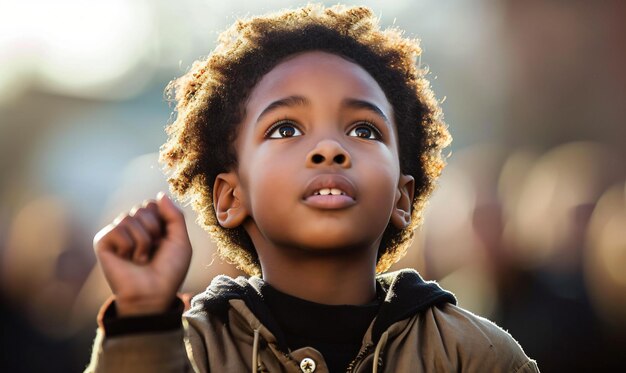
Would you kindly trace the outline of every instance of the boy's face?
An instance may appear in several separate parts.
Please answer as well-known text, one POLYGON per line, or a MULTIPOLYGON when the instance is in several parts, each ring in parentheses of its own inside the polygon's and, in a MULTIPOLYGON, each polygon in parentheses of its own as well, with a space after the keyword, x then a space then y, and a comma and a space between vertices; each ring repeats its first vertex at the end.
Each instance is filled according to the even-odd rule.
POLYGON ((226 189, 215 188, 216 209, 229 211, 218 217, 222 225, 231 228, 243 223, 262 259, 265 248, 295 248, 307 250, 324 251, 368 247, 376 253, 383 233, 390 220, 401 229, 406 225, 412 197, 413 178, 401 174, 393 109, 379 85, 363 68, 336 55, 316 51, 295 55, 281 63, 264 76, 251 93, 235 145, 238 156, 238 168, 230 173, 236 182, 231 196, 223 200, 227 204, 220 207, 221 191, 226 189), (230 214, 236 219, 222 219, 230 214), (394 214, 401 215, 400 219, 393 219, 394 214))

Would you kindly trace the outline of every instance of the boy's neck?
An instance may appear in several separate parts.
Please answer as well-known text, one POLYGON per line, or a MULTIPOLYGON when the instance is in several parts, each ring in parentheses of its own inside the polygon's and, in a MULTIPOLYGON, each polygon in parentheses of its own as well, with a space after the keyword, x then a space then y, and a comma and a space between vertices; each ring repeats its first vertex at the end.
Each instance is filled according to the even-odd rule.
POLYGON ((330 305, 361 305, 369 303, 376 297, 375 266, 375 259, 354 251, 340 255, 303 255, 282 255, 277 249, 271 257, 261 259, 264 280, 279 291, 308 301, 330 305))

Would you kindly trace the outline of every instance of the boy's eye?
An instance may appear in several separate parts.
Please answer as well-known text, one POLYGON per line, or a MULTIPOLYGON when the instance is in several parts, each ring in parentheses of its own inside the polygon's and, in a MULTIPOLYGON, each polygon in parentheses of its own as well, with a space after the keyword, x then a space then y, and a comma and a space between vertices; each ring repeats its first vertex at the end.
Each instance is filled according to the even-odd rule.
POLYGON ((372 125, 366 122, 362 122, 353 128, 348 132, 348 136, 352 136, 361 138, 365 139, 380 140, 382 136, 379 130, 372 125))
POLYGON ((280 121, 272 126, 266 133, 265 137, 270 138, 284 138, 300 136, 303 134, 292 122, 288 121, 280 121))

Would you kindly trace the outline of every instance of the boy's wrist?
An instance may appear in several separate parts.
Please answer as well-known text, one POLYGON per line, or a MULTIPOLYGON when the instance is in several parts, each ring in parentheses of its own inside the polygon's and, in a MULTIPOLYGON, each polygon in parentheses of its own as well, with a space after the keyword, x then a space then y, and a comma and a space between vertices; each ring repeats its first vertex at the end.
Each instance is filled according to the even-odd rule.
POLYGON ((116 296, 115 299, 116 312, 118 317, 129 317, 151 315, 164 313, 169 310, 176 297, 175 295, 168 297, 163 297, 145 298, 135 297, 130 299, 122 297, 116 296))
POLYGON ((110 297, 103 305, 100 310, 98 317, 98 324, 104 331, 106 337, 113 337, 143 333, 165 332, 178 329, 182 327, 182 315, 186 306, 185 296, 175 297, 164 312, 156 314, 146 314, 134 316, 120 316, 117 309, 118 307, 115 296, 110 297))

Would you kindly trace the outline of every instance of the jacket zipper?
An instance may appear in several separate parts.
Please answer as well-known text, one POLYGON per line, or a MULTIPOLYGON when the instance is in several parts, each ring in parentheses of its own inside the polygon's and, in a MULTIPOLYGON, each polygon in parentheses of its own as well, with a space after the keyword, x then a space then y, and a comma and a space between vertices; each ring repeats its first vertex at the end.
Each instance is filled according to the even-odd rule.
POLYGON ((373 346, 373 344, 372 343, 368 343, 357 355, 351 362, 348 366, 348 368, 346 373, 352 373, 354 372, 357 365, 367 354, 369 354, 373 346))

